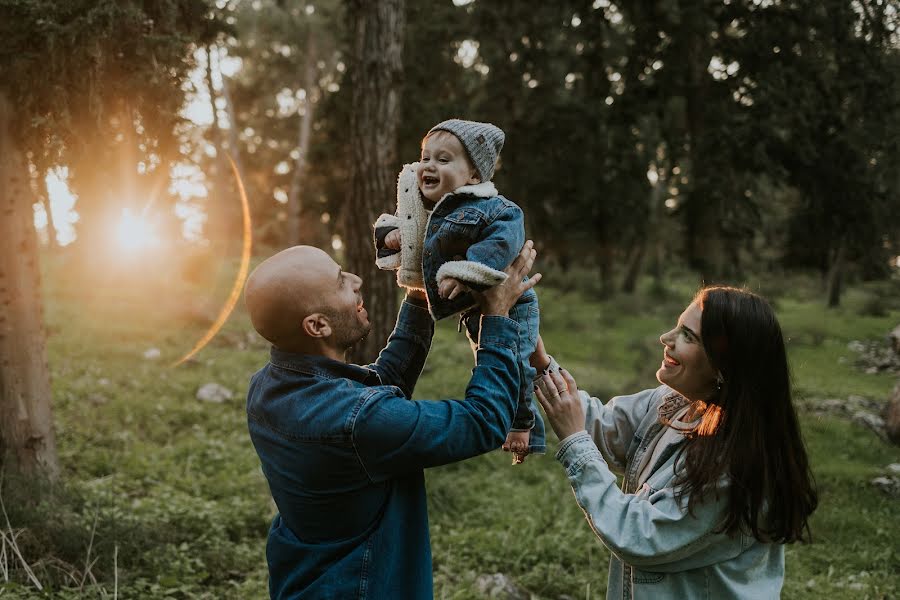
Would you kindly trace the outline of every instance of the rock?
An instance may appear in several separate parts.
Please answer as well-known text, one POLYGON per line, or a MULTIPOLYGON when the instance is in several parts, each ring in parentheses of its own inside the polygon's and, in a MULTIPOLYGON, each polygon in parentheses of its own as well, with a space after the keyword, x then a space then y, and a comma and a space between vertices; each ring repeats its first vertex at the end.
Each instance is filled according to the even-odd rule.
POLYGON ((196 398, 202 401, 214 403, 223 403, 224 401, 232 399, 234 395, 232 391, 219 384, 211 382, 203 385, 199 388, 196 394, 196 398))
POLYGON ((889 398, 883 414, 885 430, 888 439, 895 444, 900 445, 900 382, 894 388, 889 398))
POLYGON ((475 587, 480 593, 489 598, 496 598, 502 600, 529 600, 530 594, 519 587, 508 577, 501 573, 495 573, 490 575, 481 575, 475 581, 475 587))
POLYGON ((888 336, 891 342, 894 353, 900 356, 900 325, 897 325, 891 332, 888 336))
POLYGON ((884 492, 892 496, 900 496, 900 478, 880 476, 871 480, 870 483, 884 492))
POLYGON ((853 413, 852 418, 853 421, 867 427, 877 434, 881 437, 885 437, 885 423, 882 418, 870 412, 861 410, 853 413))
POLYGON ((848 349, 855 352, 860 353, 864 352, 866 349, 865 345, 861 342, 855 340, 848 343, 848 349))
POLYGON ((150 347, 143 353, 143 357, 148 360, 155 360, 161 357, 161 351, 157 348, 150 347))

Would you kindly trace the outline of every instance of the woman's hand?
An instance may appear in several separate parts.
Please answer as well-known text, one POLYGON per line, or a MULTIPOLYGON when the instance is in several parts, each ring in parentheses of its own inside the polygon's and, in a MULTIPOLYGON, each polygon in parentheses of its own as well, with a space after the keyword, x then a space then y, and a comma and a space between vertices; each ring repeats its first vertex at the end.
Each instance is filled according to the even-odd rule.
POLYGON ((550 425, 560 440, 585 429, 585 413, 578 393, 577 384, 569 372, 564 369, 557 373, 552 373, 543 376, 543 385, 535 386, 535 394, 544 410, 550 425))

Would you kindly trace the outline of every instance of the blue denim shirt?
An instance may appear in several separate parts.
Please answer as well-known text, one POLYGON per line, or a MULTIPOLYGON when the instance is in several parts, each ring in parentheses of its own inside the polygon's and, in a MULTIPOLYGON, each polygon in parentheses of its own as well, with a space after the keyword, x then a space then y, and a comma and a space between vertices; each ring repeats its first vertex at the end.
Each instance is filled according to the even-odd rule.
POLYGON ((278 510, 270 528, 267 549, 270 595, 274 598, 357 599, 372 598, 432 598, 432 569, 423 468, 451 463, 494 450, 503 443, 516 407, 518 325, 507 317, 483 316, 475 369, 463 400, 415 401, 410 399, 428 352, 435 326, 425 306, 408 300, 402 306, 394 332, 375 363, 364 368, 319 356, 288 353, 272 348, 269 363, 252 377, 247 400, 248 428, 278 510))
POLYGON ((561 441, 556 458, 564 465, 578 503, 583 510, 594 532, 611 551, 607 598, 619 600, 733 599, 763 600, 779 598, 784 576, 784 545, 760 541, 747 534, 715 533, 727 499, 724 480, 717 498, 711 497, 689 513, 684 505, 675 499, 676 474, 681 472, 683 460, 677 451, 685 441, 680 440, 665 448, 646 479, 641 480, 639 475, 651 443, 661 429, 660 416, 670 417, 688 401, 665 385, 628 396, 615 397, 605 404, 579 391, 586 413, 586 430, 572 435, 561 441), (622 487, 618 488, 614 471, 624 475, 622 487))

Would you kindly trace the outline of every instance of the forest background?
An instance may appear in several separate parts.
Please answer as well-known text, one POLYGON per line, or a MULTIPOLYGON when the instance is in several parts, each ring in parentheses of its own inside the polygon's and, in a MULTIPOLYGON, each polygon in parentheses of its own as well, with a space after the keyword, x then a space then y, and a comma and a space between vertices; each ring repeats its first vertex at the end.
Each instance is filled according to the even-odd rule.
MULTIPOLYGON (((797 394, 824 501, 813 526, 817 544, 789 548, 789 596, 890 597, 897 593, 898 474, 889 469, 900 457, 882 435, 876 416, 897 379, 897 366, 879 354, 883 336, 900 322, 900 24, 897 4, 881 0, 416 1, 390 0, 0 0, 0 444, 2 448, 0 590, 18 596, 259 597, 265 595, 264 540, 273 509, 245 430, 242 399, 248 378, 266 357, 234 295, 248 266, 297 242, 323 247, 365 280, 366 303, 377 327, 355 358, 370 359, 383 343, 399 305, 393 277, 374 268, 370 226, 378 214, 394 209, 396 172, 418 157, 420 138, 435 122, 454 116, 497 123, 508 135, 494 183, 522 208, 541 255, 543 331, 552 352, 566 358, 585 388, 602 397, 651 385, 659 350, 655 341, 702 281, 745 285, 773 300, 788 336, 797 394)), ((477 597, 490 574, 500 572, 527 597, 603 597, 607 551, 590 535, 559 470, 549 457, 513 474, 499 454, 429 473, 437 597, 477 597), (526 541, 509 538, 508 498, 521 496, 534 511, 526 541)), ((462 393, 470 362, 466 344, 443 323, 417 397, 447 397, 462 393)))

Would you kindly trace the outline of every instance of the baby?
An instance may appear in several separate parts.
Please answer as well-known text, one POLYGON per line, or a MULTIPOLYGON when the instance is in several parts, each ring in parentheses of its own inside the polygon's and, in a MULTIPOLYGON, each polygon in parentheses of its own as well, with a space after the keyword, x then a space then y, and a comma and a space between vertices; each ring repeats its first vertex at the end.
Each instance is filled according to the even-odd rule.
MULTIPOLYGON (((503 271, 513 260, 525 242, 524 215, 519 206, 499 195, 491 180, 506 135, 494 124, 452 119, 435 125, 422 141, 420 162, 403 166, 398 179, 396 215, 381 214, 375 225, 376 264, 383 269, 397 269, 400 286, 425 290, 432 316, 436 320, 460 313, 460 330, 464 325, 474 351, 479 339, 480 313, 471 291, 481 291, 502 282, 507 277, 503 271)), ((532 382, 537 372, 528 362, 538 339, 539 319, 538 301, 534 290, 527 290, 508 316, 519 323, 519 399, 514 421, 503 448, 514 452, 513 464, 520 464, 528 453, 545 453, 544 425, 532 398, 532 382)))

